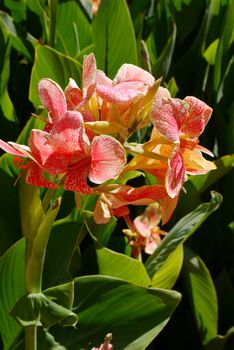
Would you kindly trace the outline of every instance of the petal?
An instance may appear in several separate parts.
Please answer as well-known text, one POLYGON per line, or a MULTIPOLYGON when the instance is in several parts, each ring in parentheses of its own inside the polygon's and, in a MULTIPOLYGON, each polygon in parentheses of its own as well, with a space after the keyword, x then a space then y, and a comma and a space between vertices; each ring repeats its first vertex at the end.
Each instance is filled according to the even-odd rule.
POLYGON ((83 93, 85 97, 89 86, 95 82, 96 70, 96 61, 93 53, 88 54, 90 55, 84 56, 83 66, 82 83, 83 93))
POLYGON ((68 170, 64 184, 64 189, 66 190, 83 193, 84 194, 90 194, 94 191, 93 190, 87 183, 87 177, 89 169, 89 168, 88 164, 81 164, 83 165, 78 164, 77 166, 72 168, 68 170))
POLYGON ((101 195, 96 203, 94 211, 94 221, 98 224, 103 224, 108 223, 113 215, 113 213, 111 209, 109 207, 107 203, 103 200, 101 195))
POLYGON ((175 198, 179 193, 182 187, 185 180, 185 171, 183 159, 179 151, 177 150, 172 153, 172 154, 168 162, 168 169, 167 171, 165 184, 168 195, 172 198, 175 198))
POLYGON ((142 221, 143 217, 142 215, 137 217, 136 217, 133 222, 135 227, 135 228, 140 235, 144 237, 146 237, 150 235, 150 230, 146 222, 142 221))
POLYGON ((98 70, 96 71, 95 82, 97 84, 109 86, 112 86, 112 80, 108 78, 104 72, 100 70, 98 70))
POLYGON ((119 84, 115 86, 99 85, 97 85, 96 90, 97 94, 102 98, 109 102, 117 104, 127 104, 132 102, 136 99, 138 98, 146 95, 148 91, 148 86, 141 82, 136 81, 138 82, 124 82, 119 84))
POLYGON ((153 103, 151 114, 151 120, 153 124, 162 135, 171 141, 175 143, 179 143, 179 127, 178 123, 179 115, 181 112, 181 108, 182 108, 180 100, 176 99, 155 99, 153 103))
POLYGON ((160 205, 162 217, 162 223, 163 225, 167 223, 170 219, 173 214, 178 202, 179 197, 179 193, 176 197, 172 198, 168 196, 166 196, 160 200, 160 205))
POLYGON ((188 110, 186 118, 182 121, 181 128, 181 132, 183 132, 191 137, 198 137, 203 131, 211 116, 212 112, 212 108, 210 108, 207 104, 200 100, 192 96, 187 96, 184 100, 188 105, 188 110))
POLYGON ((21 150, 17 150, 17 144, 14 143, 14 146, 16 145, 16 147, 12 147, 11 145, 7 143, 0 139, 0 148, 6 152, 13 155, 17 156, 26 157, 24 153, 21 152, 21 150))
POLYGON ((123 168, 126 162, 126 158, 125 151, 120 142, 109 136, 95 136, 91 144, 91 165, 89 175, 90 180, 96 184, 100 184, 108 180, 115 178, 119 175, 123 168))
POLYGON ((205 174, 211 170, 212 170, 216 169, 216 165, 212 162, 205 159, 202 155, 201 151, 198 149, 190 150, 186 149, 183 154, 184 166, 187 174, 193 175, 204 174, 205 174))
POLYGON ((159 99, 166 98, 166 99, 171 97, 171 95, 168 89, 160 86, 159 87, 155 96, 155 99, 159 99))
POLYGON ((73 111, 67 111, 63 116, 56 124, 51 131, 50 136, 49 142, 55 151, 59 152, 62 154, 66 155, 66 154, 76 158, 85 154, 89 154, 90 146, 90 142, 86 134, 83 122, 83 116, 79 112, 73 111))
POLYGON ((116 85, 122 82, 142 82, 149 85, 153 85, 153 84, 155 80, 153 76, 149 73, 141 68, 131 64, 123 64, 118 71, 113 81, 113 85, 116 85))
POLYGON ((57 189, 57 185, 46 179, 43 175, 43 171, 37 164, 32 161, 29 166, 26 173, 26 183, 32 185, 48 188, 55 189, 57 189))
POLYGON ((38 88, 38 93, 40 98, 43 105, 48 111, 49 112, 53 122, 55 122, 66 112, 67 108, 67 106, 65 96, 62 90, 58 84, 52 80, 47 78, 48 79, 43 79, 39 81, 38 88))
POLYGON ((68 109, 72 110, 76 108, 76 107, 83 99, 83 94, 79 87, 77 85, 75 81, 71 78, 69 79, 69 83, 65 90, 65 95, 68 107, 68 109))

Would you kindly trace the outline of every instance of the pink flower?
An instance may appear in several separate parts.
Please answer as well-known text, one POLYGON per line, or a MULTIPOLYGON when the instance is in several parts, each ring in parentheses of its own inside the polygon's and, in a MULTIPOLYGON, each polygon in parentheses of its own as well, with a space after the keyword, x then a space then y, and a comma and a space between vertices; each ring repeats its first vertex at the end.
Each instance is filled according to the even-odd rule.
POLYGON ((168 163, 165 178, 165 185, 168 193, 171 198, 177 197, 185 180, 185 174, 203 174, 215 168, 214 164, 205 160, 200 152, 205 152, 212 156, 212 153, 204 148, 198 145, 199 142, 198 137, 203 131, 211 116, 212 110, 209 106, 195 97, 189 96, 183 100, 166 97, 155 99, 152 109, 151 116, 152 122, 156 129, 152 137, 161 138, 161 147, 159 142, 155 141, 155 148, 153 151, 164 155, 168 154, 168 163), (160 135, 156 132, 158 131, 160 135))
POLYGON ((118 177, 126 161, 125 151, 120 143, 110 136, 95 136, 93 139, 93 133, 89 131, 86 133, 84 126, 84 118, 82 114, 76 111, 68 111, 65 96, 62 90, 56 83, 49 79, 44 79, 39 82, 39 95, 44 106, 49 111, 49 122, 47 123, 44 131, 38 130, 32 130, 29 141, 29 147, 20 145, 13 143, 8 144, 3 141, 0 142, 0 147, 6 151, 18 157, 29 158, 30 162, 19 166, 26 168, 26 182, 34 185, 53 188, 57 188, 57 184, 64 184, 64 188, 68 190, 84 193, 91 193, 92 189, 87 183, 87 177, 96 184, 100 184, 108 180, 118 177), (45 177, 46 172, 49 176, 45 177))
MULTIPOLYGON (((130 234, 132 234, 133 238, 130 242, 130 244, 133 248, 133 256, 137 257, 143 248, 147 254, 151 254, 154 252, 161 240, 160 234, 161 235, 166 233, 161 230, 158 226, 162 218, 162 215, 159 203, 154 203, 147 206, 143 214, 139 216, 134 219, 132 227, 134 231, 130 234)), ((128 230, 122 230, 130 236, 128 230)))

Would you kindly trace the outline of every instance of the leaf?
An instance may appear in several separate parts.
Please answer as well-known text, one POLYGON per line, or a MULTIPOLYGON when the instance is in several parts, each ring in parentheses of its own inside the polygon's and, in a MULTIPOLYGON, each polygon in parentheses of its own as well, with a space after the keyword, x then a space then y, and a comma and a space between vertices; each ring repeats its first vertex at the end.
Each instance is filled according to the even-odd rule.
POLYGON ((17 173, 14 167, 12 160, 12 156, 5 154, 0 159, 0 190, 1 194, 0 199, 0 224, 1 228, 0 233, 0 256, 15 242, 21 238, 20 217, 19 213, 18 200, 18 188, 15 184, 17 173))
POLYGON ((203 56, 206 60, 209 65, 215 65, 216 55, 217 49, 219 42, 219 38, 215 40, 208 46, 208 47, 203 54, 203 56))
POLYGON ((20 298, 15 305, 11 313, 23 327, 32 326, 43 326, 46 328, 59 322, 60 322, 65 326, 75 326, 78 319, 76 315, 70 310, 52 301, 42 293, 36 293, 32 294, 28 294, 20 298))
POLYGON ((206 174, 202 175, 190 176, 188 181, 186 182, 185 187, 186 191, 189 195, 189 201, 188 199, 188 195, 183 193, 181 194, 177 209, 177 214, 184 215, 191 211, 198 205, 201 203, 201 195, 213 185, 221 179, 228 173, 233 169, 234 163, 234 155, 226 155, 214 161, 217 169, 211 171, 206 174))
POLYGON ((94 50, 98 68, 104 70, 110 78, 113 78, 120 66, 126 63, 137 64, 137 52, 135 35, 130 15, 125 0, 102 0, 98 12, 93 21, 92 27, 93 31, 93 38, 95 46, 94 50))
POLYGON ((21 239, 8 250, 0 259, 0 286, 1 284, 0 293, 0 323, 1 335, 5 350, 8 350, 18 336, 22 329, 16 321, 10 314, 10 312, 16 302, 25 292, 24 262, 25 254, 25 240, 21 239))
POLYGON ((139 261, 123 254, 121 254, 106 248, 101 248, 96 250, 97 255, 97 259, 99 270, 99 274, 118 278, 123 280, 140 286, 147 287, 150 285, 150 279, 147 273, 143 264, 139 261))
POLYGON ((172 313, 178 304, 180 298, 180 294, 174 291, 168 291, 153 289, 147 289, 133 285, 118 279, 102 276, 87 276, 75 278, 75 293, 73 310, 79 315, 79 329, 57 329, 53 333, 57 341, 70 349, 80 349, 87 348, 87 343, 91 347, 102 343, 105 334, 111 332, 113 335, 113 345, 115 350, 141 350, 145 348, 162 329, 168 321, 172 313))
POLYGON ((63 283, 71 278, 69 272, 71 258, 78 243, 77 242, 81 234, 82 224, 78 222, 70 221, 65 218, 56 221, 53 225, 47 247, 46 256, 44 265, 43 280, 43 288, 47 288, 55 285, 63 283))
POLYGON ((11 39, 11 43, 12 45, 18 52, 22 54, 31 62, 33 61, 33 47, 36 45, 37 41, 31 34, 27 33, 22 36, 19 31, 23 32, 23 28, 20 27, 20 29, 21 30, 17 30, 18 27, 14 24, 13 18, 11 17, 6 13, 2 11, 0 11, 0 24, 5 31, 11 39))
POLYGON ((79 5, 77 1, 73 0, 68 2, 62 2, 58 3, 57 13, 56 32, 57 38, 56 45, 56 49, 71 57, 76 58, 81 50, 92 44, 92 39, 91 26, 90 22, 79 5), (66 13, 66 16, 63 15, 66 13))
POLYGON ((26 1, 24 0, 18 0, 17 3, 15 1, 11 0, 4 0, 4 4, 7 8, 11 10, 12 17, 13 17, 15 22, 20 22, 24 20, 26 20, 26 1))
POLYGON ((82 214, 83 218, 88 231, 93 239, 103 246, 107 246, 110 240, 112 234, 116 226, 117 222, 115 218, 112 218, 108 224, 96 224, 93 217, 93 213, 89 211, 83 209, 82 214))
POLYGON ((79 83, 81 75, 81 65, 76 61, 66 56, 47 46, 36 45, 35 60, 34 65, 32 71, 30 85, 29 98, 36 107, 40 106, 40 102, 37 91, 37 86, 40 79, 45 78, 49 78, 55 81, 64 89, 68 83, 70 76, 79 83))
POLYGON ((172 33, 167 42, 162 52, 156 61, 155 65, 153 65, 152 69, 153 75, 157 77, 162 76, 166 77, 169 71, 170 67, 175 44, 176 36, 176 26, 174 25, 172 33))
POLYGON ((218 324, 218 306, 217 297, 214 285, 211 277, 209 271, 202 260, 191 250, 185 247, 185 251, 183 271, 183 277, 185 282, 187 293, 200 335, 203 345, 207 344, 211 339, 215 338, 217 334, 218 324))
POLYGON ((193 211, 184 217, 175 225, 161 242, 157 249, 155 251, 147 260, 145 264, 148 273, 151 278, 155 275, 154 274, 162 268, 166 260, 175 250, 179 245, 184 243, 199 227, 206 219, 211 213, 218 209, 222 201, 222 197, 219 193, 215 192, 211 192, 212 197, 210 203, 204 203, 200 205, 193 211))
POLYGON ((151 283, 152 287, 158 288, 171 289, 174 285, 178 278, 182 267, 183 261, 183 247, 181 243, 171 254, 170 254, 160 269, 154 275, 151 283))

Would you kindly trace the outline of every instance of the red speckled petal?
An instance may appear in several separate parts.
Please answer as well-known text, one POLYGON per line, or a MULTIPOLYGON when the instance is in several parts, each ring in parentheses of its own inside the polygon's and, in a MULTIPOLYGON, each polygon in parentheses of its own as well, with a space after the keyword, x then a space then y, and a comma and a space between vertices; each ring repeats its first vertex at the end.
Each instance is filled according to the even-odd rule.
POLYGON ((177 151, 173 152, 168 162, 168 169, 167 171, 165 184, 168 195, 172 198, 175 198, 179 193, 182 187, 185 180, 185 172, 183 159, 179 151, 175 150, 177 151))
POLYGON ((48 111, 49 112, 52 119, 53 123, 57 120, 66 112, 67 108, 67 106, 65 96, 62 90, 58 84, 52 80, 47 78, 39 81, 38 88, 38 93, 40 98, 43 105, 48 111))
POLYGON ((200 100, 192 96, 187 96, 184 100, 188 105, 188 109, 187 114, 183 121, 182 120, 181 128, 181 132, 183 132, 191 137, 198 137, 204 130, 204 129, 210 118, 212 113, 212 108, 210 108, 207 104, 200 100))
POLYGON ((113 138, 109 136, 95 136, 91 144, 91 165, 89 175, 90 180, 96 184, 100 184, 106 181, 117 177, 121 173, 122 169, 126 162, 126 158, 125 151, 121 144, 113 138))
POLYGON ((84 194, 90 194, 94 191, 93 190, 87 183, 87 177, 89 169, 89 165, 90 164, 87 163, 80 165, 79 164, 75 167, 71 169, 68 170, 64 184, 64 189, 66 190, 83 193, 84 194))
POLYGON ((179 133, 178 116, 182 107, 180 100, 176 99, 155 99, 153 103, 151 115, 151 120, 153 124, 160 133, 165 137, 171 141, 175 143, 179 143, 179 133))
POLYGON ((89 86, 95 82, 96 70, 96 61, 93 53, 90 54, 84 57, 83 66, 82 82, 83 92, 84 96, 86 96, 87 90, 89 86))
POLYGON ((56 189, 57 187, 57 185, 49 181, 45 178, 43 176, 43 171, 37 164, 32 161, 28 167, 26 174, 26 183, 33 185, 47 188, 56 189))

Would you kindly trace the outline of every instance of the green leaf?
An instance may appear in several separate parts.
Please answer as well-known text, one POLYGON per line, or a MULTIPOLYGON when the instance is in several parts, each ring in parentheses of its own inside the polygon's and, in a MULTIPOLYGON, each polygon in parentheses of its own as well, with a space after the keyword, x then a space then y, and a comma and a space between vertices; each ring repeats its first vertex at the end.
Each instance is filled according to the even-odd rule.
POLYGON ((77 315, 70 310, 52 301, 42 293, 38 293, 36 294, 28 294, 20 298, 15 305, 12 311, 12 314, 23 327, 30 326, 43 326, 46 328, 59 322, 60 322, 65 326, 75 326, 78 320, 77 315))
POLYGON ((163 266, 168 257, 172 254, 179 245, 184 243, 199 227, 206 219, 211 213, 218 209, 222 201, 222 197, 219 193, 215 192, 211 192, 212 197, 210 203, 204 203, 200 205, 193 211, 181 219, 170 231, 162 241, 158 247, 155 251, 147 260, 145 265, 148 273, 151 278, 153 277, 156 272, 160 270, 163 266))
POLYGON ((71 57, 76 58, 81 50, 92 44, 92 38, 91 25, 87 17, 79 5, 77 1, 73 0, 68 2, 61 2, 58 4, 57 13, 56 34, 57 36, 56 49, 71 57), (63 14, 66 13, 66 16, 63 14))
MULTIPOLYGON (((31 63, 33 60, 33 46, 35 46, 37 42, 36 38, 34 38, 31 34, 27 33, 22 36, 15 25, 12 17, 11 17, 6 13, 2 11, 0 11, 0 24, 5 31, 11 39, 11 43, 14 48, 20 53, 23 54, 31 63)), ((24 28, 20 28, 22 33, 24 28)))
POLYGON ((217 168, 217 169, 211 171, 206 174, 202 175, 191 176, 187 182, 186 181, 185 187, 187 194, 182 193, 180 197, 179 203, 177 209, 180 215, 184 215, 195 208, 195 207, 201 203, 201 195, 208 189, 222 178, 233 169, 234 163, 234 155, 225 155, 214 162, 217 168), (188 193, 189 195, 189 201, 188 198, 188 193))
POLYGON ((118 278, 123 280, 140 286, 147 287, 150 285, 150 279, 147 273, 143 264, 139 261, 123 254, 121 254, 106 248, 101 248, 96 250, 97 256, 97 260, 100 274, 118 278))
POLYGON ((1 284, 0 293, 0 325, 1 335, 5 350, 10 349, 11 345, 15 340, 18 336, 22 329, 18 323, 14 319, 10 314, 10 312, 16 302, 25 292, 24 262, 25 256, 25 240, 21 239, 8 250, 0 259, 0 286, 1 284))
POLYGON ((209 271, 202 260, 193 252, 189 249, 185 248, 184 264, 183 269, 183 275, 186 287, 187 293, 200 335, 203 345, 207 344, 211 339, 215 338, 217 334, 218 324, 218 308, 217 297, 214 285, 211 277, 209 271))
POLYGON ((18 201, 18 186, 15 186, 15 182, 18 174, 13 164, 12 156, 5 154, 0 159, 0 190, 1 194, 0 199, 0 228, 1 226, 0 235, 0 256, 15 242, 21 238, 21 234, 20 219, 18 201))
POLYGON ((110 240, 112 234, 116 226, 117 222, 115 218, 112 218, 108 224, 96 224, 93 217, 93 213, 89 211, 83 209, 82 214, 83 218, 88 231, 93 239, 103 246, 107 246, 110 240))
POLYGON ((208 46, 208 47, 203 54, 203 56, 206 60, 209 65, 215 65, 216 55, 217 49, 219 42, 219 38, 215 40, 208 46))
POLYGON ((169 71, 171 63, 173 53, 175 44, 176 36, 176 26, 174 25, 172 33, 167 42, 162 52, 156 61, 157 62, 153 65, 152 70, 154 76, 158 77, 162 76, 162 75, 166 77, 169 71))
POLYGON ((180 299, 180 294, 174 291, 168 291, 153 289, 147 289, 130 284, 115 278, 100 276, 87 276, 75 278, 75 293, 73 311, 77 313, 79 317, 79 327, 77 330, 73 329, 58 329, 53 333, 57 341, 66 347, 80 349, 86 348, 88 343, 90 348, 102 343, 105 335, 110 332, 113 334, 112 344, 116 350, 141 350, 145 348, 163 328, 168 321, 172 313, 178 304, 180 299))
POLYGON ((183 262, 183 247, 181 243, 171 254, 170 254, 160 269, 154 275, 152 279, 151 285, 156 288, 158 288, 171 289, 177 280, 181 270, 183 262))
POLYGON ((81 65, 76 61, 66 56, 47 46, 38 45, 36 48, 35 57, 35 62, 33 67, 31 76, 29 98, 36 107, 40 105, 40 102, 37 91, 37 86, 40 79, 45 78, 49 78, 55 81, 64 89, 68 84, 69 78, 71 77, 79 83, 81 75, 81 65))
POLYGON ((104 70, 110 78, 113 78, 120 66, 126 63, 137 64, 137 51, 135 35, 131 19, 126 2, 123 0, 102 0, 98 12, 93 21, 93 36, 95 47, 95 54, 98 68, 104 70))
POLYGON ((50 288, 43 291, 43 294, 51 300, 56 302, 57 304, 61 305, 66 308, 70 310, 71 310, 73 304, 74 298, 74 282, 70 282, 59 285, 58 285, 55 287, 50 288))
POLYGON ((231 327, 224 336, 219 335, 215 338, 213 339, 206 345, 205 350, 232 350, 234 342, 234 327, 231 327))
POLYGON ((7 8, 11 10, 12 17, 13 17, 15 22, 22 22, 20 21, 26 20, 26 0, 18 0, 17 3, 13 0, 4 0, 4 4, 7 8))

